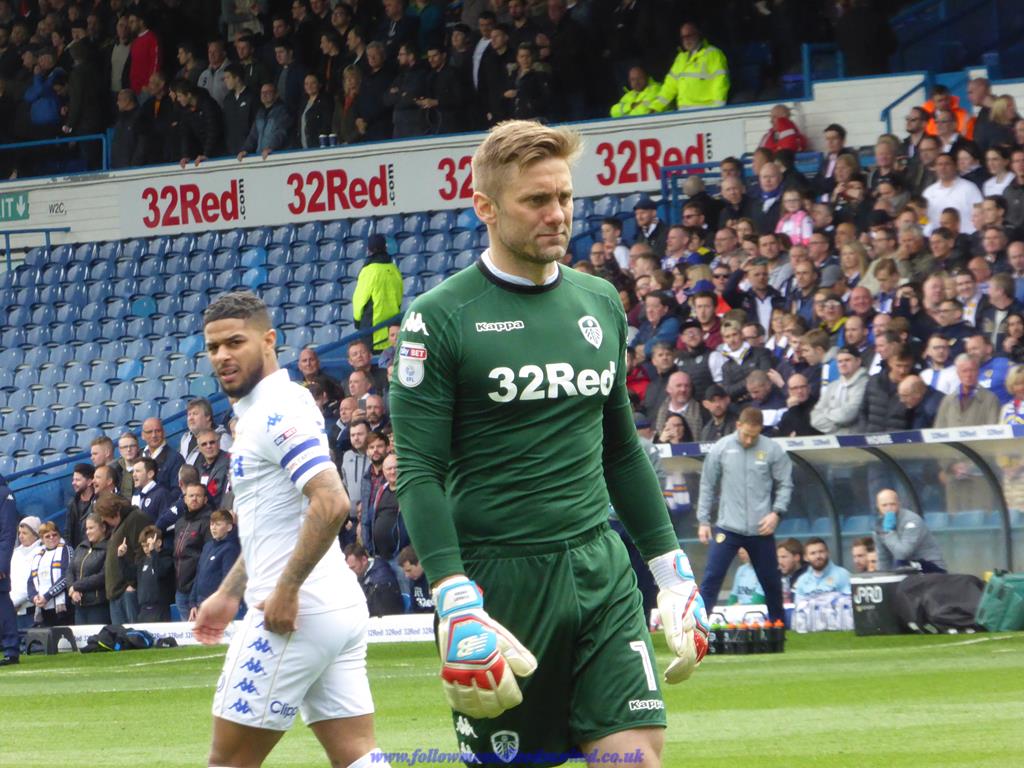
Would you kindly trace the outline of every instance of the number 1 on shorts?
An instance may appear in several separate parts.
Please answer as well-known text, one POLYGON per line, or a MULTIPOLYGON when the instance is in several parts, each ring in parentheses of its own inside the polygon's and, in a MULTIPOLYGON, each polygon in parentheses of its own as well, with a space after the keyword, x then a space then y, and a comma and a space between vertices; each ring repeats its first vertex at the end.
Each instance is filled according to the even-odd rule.
POLYGON ((657 691, 657 685, 653 667, 650 657, 647 644, 643 641, 630 641, 630 648, 640 655, 643 667, 649 690, 653 691, 657 691))

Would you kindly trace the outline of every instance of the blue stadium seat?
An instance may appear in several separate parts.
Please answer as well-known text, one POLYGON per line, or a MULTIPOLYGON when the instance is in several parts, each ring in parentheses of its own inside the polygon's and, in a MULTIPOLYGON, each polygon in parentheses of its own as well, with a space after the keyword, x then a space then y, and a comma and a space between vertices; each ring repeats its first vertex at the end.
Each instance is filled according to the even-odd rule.
POLYGON ((204 251, 196 250, 189 254, 187 258, 186 271, 190 276, 194 276, 208 272, 213 269, 213 255, 204 251))
POLYGON ((210 271, 191 276, 188 285, 182 295, 184 297, 196 294, 206 295, 213 285, 213 277, 210 271))
POLYGON ((31 311, 29 307, 25 306, 20 306, 14 308, 7 313, 6 325, 11 326, 26 326, 31 320, 31 311))
POLYGON ((621 196, 619 200, 619 206, 618 210, 620 214, 620 219, 626 220, 632 218, 634 205, 645 195, 639 192, 637 193, 632 193, 621 196))
POLYGON ((52 263, 67 264, 74 258, 75 246, 70 244, 64 244, 56 247, 52 250, 50 260, 52 263))
POLYGON ((183 379, 195 371, 193 359, 187 356, 180 355, 169 361, 167 375, 172 378, 177 379, 183 379))
POLYGON ((137 278, 138 274, 138 262, 133 259, 121 259, 114 265, 114 273, 119 279, 132 278, 137 278))
POLYGON ((811 533, 819 536, 831 534, 832 530, 832 521, 826 517, 820 517, 815 519, 814 519, 811 525, 811 533))
POLYGON ((319 222, 308 222, 299 226, 295 231, 294 240, 298 242, 313 244, 317 243, 323 236, 324 226, 319 222))
POLYGON ((84 390, 81 385, 58 387, 56 399, 51 402, 67 407, 75 406, 84 401, 84 390))
POLYGON ((408 214, 403 218, 402 227, 402 232, 409 234, 422 234, 426 231, 429 220, 427 214, 420 212, 408 214))
POLYGON ((312 329, 313 334, 312 339, 312 343, 317 347, 339 341, 341 337, 340 329, 335 325, 329 325, 316 327, 312 329))
POLYGON ((193 357, 205 350, 205 341, 202 335, 197 334, 192 336, 185 337, 178 342, 177 348, 180 353, 188 357, 193 357))
POLYGON ((161 275, 162 257, 152 256, 146 256, 139 262, 137 274, 141 277, 151 277, 161 275))
MULTIPOLYGON (((227 269, 237 269, 242 267, 242 253, 237 249, 226 249, 222 248, 211 254, 212 264, 212 270, 215 272, 227 269)), ((252 259, 260 258, 265 260, 265 255, 261 256, 262 251, 254 247, 252 259)))
POLYGON ((332 241, 321 240, 318 246, 318 263, 323 264, 336 262, 344 258, 344 245, 338 241, 332 241))
MULTIPOLYGON (((62 282, 64 275, 64 269, 59 265, 45 265, 38 270, 33 278, 33 272, 29 270, 20 273, 24 280, 34 280, 36 283, 44 285, 56 285, 62 282)), ((26 283, 25 287, 28 287, 26 283)))
POLYGON ((91 440, 104 436, 103 431, 97 427, 85 427, 75 431, 76 445, 80 452, 88 452, 91 440))
POLYGON ((486 230, 480 232, 478 243, 479 247, 484 248, 489 247, 489 236, 486 230))
POLYGON ((90 375, 90 380, 97 382, 110 382, 117 380, 118 367, 116 362, 112 360, 98 360, 93 362, 90 375))
POLYGON ((445 276, 441 274, 437 274, 435 275, 431 275, 423 279, 423 290, 426 291, 435 287, 445 280, 445 276))
POLYGON ((14 327, 10 327, 4 329, 0 338, 0 345, 9 348, 23 346, 26 342, 26 331, 22 328, 14 327))
POLYGON ((164 399, 163 382, 159 379, 154 377, 142 382, 137 386, 136 397, 142 401, 160 401, 164 399))
MULTIPOLYGON (((51 453, 64 453, 69 446, 75 446, 77 439, 74 430, 71 426, 67 428, 62 428, 51 433, 48 437, 48 446, 46 450, 51 453)), ((79 409, 65 409, 76 413, 79 409)))
POLYGON ((177 337, 184 336, 189 336, 202 330, 202 318, 199 313, 186 315, 176 317, 176 331, 173 335, 177 337))
POLYGON ((319 256, 319 252, 318 247, 314 244, 302 242, 296 242, 291 247, 288 261, 292 264, 308 264, 317 263, 319 256))
POLYGON ((16 457, 14 473, 20 473, 27 472, 38 468, 44 464, 44 460, 39 456, 30 454, 16 457))
POLYGON ((574 211, 573 213, 574 219, 586 219, 593 215, 593 202, 591 198, 580 197, 582 198, 574 198, 573 204, 574 206, 574 211))
POLYGON ((313 291, 312 286, 306 285, 300 285, 288 289, 288 298, 284 306, 306 306, 312 301, 313 291))
POLYGON ((272 287, 285 287, 289 281, 292 271, 292 266, 285 264, 281 264, 270 269, 267 274, 265 285, 272 287))
POLYGON ((477 231, 482 225, 475 212, 471 207, 460 211, 457 216, 456 223, 456 229, 461 230, 470 230, 477 231))
POLYGON ((295 225, 288 224, 273 228, 270 235, 269 244, 277 246, 289 246, 295 239, 295 225))
POLYGON ((243 272, 239 269, 229 269, 217 273, 214 277, 214 289, 219 292, 228 291, 236 284, 240 284, 243 272))
POLYGON ((157 312, 157 302, 152 296, 143 296, 132 300, 130 307, 130 315, 134 318, 148 318, 157 312))
POLYGON ((399 261, 398 264, 399 269, 403 276, 406 277, 418 274, 422 272, 426 269, 426 263, 423 257, 419 255, 409 255, 399 261))
POLYGON ((309 263, 302 263, 294 267, 292 272, 286 283, 289 287, 297 285, 311 285, 317 280, 319 271, 319 265, 314 262, 309 263))
POLYGON ((171 238, 166 236, 159 236, 151 239, 148 243, 148 249, 147 254, 162 259, 170 249, 171 238))
POLYGON ((454 257, 452 265, 454 269, 463 269, 475 263, 478 255, 472 250, 462 250, 454 257))
POLYGON ((138 358, 132 358, 121 361, 118 365, 116 378, 123 382, 133 380, 144 375, 144 365, 142 360, 138 358))
POLYGON ((266 248, 271 240, 271 229, 268 227, 259 227, 245 231, 244 247, 255 246, 266 248))
POLYGON ((179 296, 185 291, 189 289, 190 283, 190 276, 182 272, 170 275, 166 278, 165 283, 159 294, 179 296))
POLYGON ((95 381, 84 384, 84 392, 85 402, 95 405, 105 403, 109 401, 113 385, 106 382, 95 381))
POLYGON ((458 250, 462 250, 476 248, 478 241, 478 236, 475 230, 465 230, 455 234, 451 241, 451 248, 458 250))
POLYGON ((192 250, 205 254, 209 254, 221 246, 221 235, 217 232, 206 232, 197 237, 192 250))
POLYGON ((12 433, 4 436, 5 448, 5 454, 17 457, 23 454, 24 448, 24 443, 25 435, 21 433, 12 433))
POLYGON ((47 346, 51 341, 51 333, 50 329, 42 326, 37 326, 26 330, 26 344, 31 347, 47 346))
POLYGON ((148 241, 141 239, 134 239, 124 243, 122 249, 122 257, 134 261, 138 261, 149 252, 149 245, 148 241))
POLYGON ((80 315, 80 320, 75 323, 77 326, 78 322, 85 321, 96 323, 105 317, 106 308, 101 302, 91 302, 82 307, 80 315))
POLYGON ((134 402, 138 399, 136 395, 137 391, 137 385, 131 380, 125 380, 113 387, 111 394, 111 400, 116 403, 123 402, 134 402))
POLYGON ((352 302, 358 284, 355 282, 350 282, 342 287, 340 298, 346 302, 352 302))
POLYGON ((96 252, 93 258, 100 259, 104 261, 117 261, 121 256, 122 247, 120 241, 116 240, 109 243, 100 243, 96 248, 96 252))
POLYGON ((267 283, 267 271, 259 267, 254 267, 245 271, 242 277, 242 283, 247 286, 250 290, 256 290, 261 286, 267 283))
POLYGON ((111 284, 111 295, 118 297, 130 297, 138 294, 139 281, 135 278, 115 278, 111 284))
POLYGON ((456 226, 456 212, 450 211, 439 211, 430 216, 426 224, 424 233, 450 233, 456 226))
MULTIPOLYGON (((254 267, 262 267, 266 265, 268 260, 268 256, 267 249, 262 246, 246 246, 240 250, 240 267, 246 269, 254 267)), ((218 264, 218 269, 226 269, 227 265, 218 264)))
POLYGON ((296 349, 300 349, 308 345, 312 342, 312 328, 301 326, 289 330, 288 335, 288 345, 296 349))
POLYGON ((329 222, 325 225, 320 240, 341 241, 349 236, 351 222, 347 219, 342 219, 329 222))
POLYGON ((376 224, 376 233, 386 236, 393 236, 397 235, 403 231, 403 219, 401 215, 396 214, 381 217, 376 224))
POLYGON ((426 271, 434 274, 447 272, 452 266, 451 257, 446 253, 442 252, 433 254, 427 259, 425 267, 426 271))
POLYGON ((49 258, 49 253, 44 246, 39 246, 31 249, 26 253, 23 260, 25 265, 30 266, 38 267, 47 262, 49 258))
POLYGON ((49 357, 48 350, 44 347, 33 347, 25 351, 24 358, 24 364, 34 368, 40 368, 49 361, 49 357))
POLYGON ((53 418, 53 427, 56 429, 73 429, 81 423, 81 418, 82 410, 75 407, 60 407, 52 410, 53 418))
POLYGON ((145 400, 134 405, 132 421, 141 423, 147 419, 153 417, 157 417, 160 415, 161 407, 159 402, 152 400, 145 400))
POLYGON ((108 298, 103 309, 103 317, 118 319, 128 316, 131 312, 131 303, 127 300, 116 293, 108 298))
POLYGON ((188 256, 183 253, 175 251, 168 254, 163 260, 162 269, 162 274, 171 276, 183 274, 187 272, 189 263, 188 256))
POLYGON ((346 244, 345 248, 344 259, 349 262, 363 259, 367 256, 366 243, 363 241, 357 241, 346 244))
POLYGON ((418 235, 411 235, 401 240, 399 247, 399 254, 417 254, 424 252, 424 240, 422 236, 418 235))
POLYGON ((37 408, 27 411, 25 420, 24 429, 36 432, 45 432, 52 424, 52 413, 49 408, 37 408))
POLYGON ((32 391, 27 389, 21 389, 11 393, 8 399, 7 407, 11 409, 15 412, 20 412, 32 405, 33 397, 32 391))
POLYGON ((346 273, 347 266, 344 262, 338 261, 331 261, 321 265, 317 277, 317 282, 326 283, 332 283, 341 279, 346 273))
POLYGON ((619 200, 617 196, 613 195, 608 195, 597 198, 593 202, 593 212, 591 216, 606 218, 616 216, 619 212, 619 200))
POLYGON ((110 421, 109 411, 107 407, 100 405, 93 405, 81 411, 81 423, 89 427, 95 427, 104 428, 109 426, 113 426, 110 421))
POLYGON ((268 249, 266 261, 268 267, 284 265, 289 262, 289 248, 286 246, 274 245, 268 249))
POLYGON ((108 412, 110 421, 115 425, 115 428, 126 425, 132 419, 134 408, 130 402, 125 401, 109 406, 108 412))
POLYGON ((64 383, 64 371, 62 367, 54 365, 47 364, 47 366, 39 371, 38 385, 45 390, 52 390, 62 383, 64 383))
POLYGON ((87 301, 89 302, 103 304, 110 294, 110 286, 109 281, 86 281, 85 286, 87 301))
POLYGON ((64 383, 71 385, 77 385, 91 379, 91 367, 89 363, 81 362, 74 362, 64 370, 64 383))
POLYGON ((126 334, 126 320, 118 318, 107 318, 100 321, 100 332, 102 340, 111 341, 116 341, 122 339, 126 334))
POLYGON ((88 273, 88 279, 95 281, 108 281, 114 276, 115 270, 110 262, 102 261, 93 263, 89 268, 88 273))
MULTIPOLYGON (((47 286, 40 288, 36 296, 39 302, 54 305, 60 303, 64 303, 64 293, 63 286, 47 286)), ((17 299, 18 303, 26 305, 33 303, 27 294, 34 288, 29 290, 19 290, 17 293, 17 299)))
POLYGON ((177 319, 172 315, 156 317, 153 321, 151 331, 146 335, 155 339, 164 339, 172 336, 177 333, 177 319))
POLYGON ((224 248, 237 250, 242 247, 245 241, 245 234, 244 230, 238 229, 230 230, 220 233, 220 244, 219 248, 224 248))
POLYGON ((188 396, 189 383, 187 379, 182 378, 180 379, 169 379, 164 382, 164 393, 165 401, 162 409, 164 413, 172 412, 176 409, 170 403, 188 396))
POLYGON ((75 262, 66 266, 62 282, 70 284, 83 282, 87 279, 89 272, 88 266, 80 262, 75 262))
POLYGON ((337 323, 340 317, 340 307, 335 303, 331 303, 317 306, 314 311, 314 318, 313 322, 320 325, 332 325, 337 323))
POLYGON ((201 314, 209 304, 208 298, 202 293, 195 293, 183 297, 181 301, 181 313, 188 314, 201 314))
POLYGON ((22 368, 15 372, 13 386, 18 389, 26 389, 38 384, 39 378, 39 374, 38 370, 31 368, 22 368))
POLYGON ((288 293, 288 289, 283 287, 276 287, 263 290, 261 293, 261 297, 268 306, 276 307, 282 305, 287 301, 288 293))
POLYGON ((94 340, 78 345, 74 349, 75 354, 70 362, 87 362, 91 364, 91 362, 101 357, 102 351, 102 347, 99 341, 94 340))
POLYGON ((439 252, 453 249, 453 244, 452 237, 446 233, 437 233, 426 238, 424 245, 425 251, 429 254, 435 254, 439 252))
POLYGON ((372 217, 365 217, 364 218, 356 219, 351 225, 348 238, 360 240, 364 240, 376 232, 376 223, 372 217))
POLYGON ((189 394, 196 397, 200 396, 209 398, 219 391, 219 386, 215 379, 211 376, 201 376, 191 380, 189 388, 189 394))
POLYGON ((287 309, 285 315, 285 322, 282 327, 288 327, 305 326, 309 324, 313 317, 313 308, 307 304, 303 305, 296 305, 287 309))
POLYGON ((0 456, 0 473, 6 477, 14 473, 17 462, 12 456, 0 456))

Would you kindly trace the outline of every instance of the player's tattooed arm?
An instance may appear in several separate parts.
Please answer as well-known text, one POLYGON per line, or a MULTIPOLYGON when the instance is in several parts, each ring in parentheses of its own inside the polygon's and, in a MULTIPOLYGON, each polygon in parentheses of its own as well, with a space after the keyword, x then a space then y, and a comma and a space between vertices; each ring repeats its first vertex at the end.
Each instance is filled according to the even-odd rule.
POLYGON ((303 492, 309 500, 309 507, 295 548, 278 581, 278 587, 297 591, 337 538, 341 527, 347 518, 350 506, 348 496, 336 471, 329 470, 317 474, 305 484, 303 492))
POLYGON ((227 595, 233 598, 242 599, 244 594, 247 583, 247 574, 243 555, 240 553, 228 574, 225 576, 219 589, 227 595))

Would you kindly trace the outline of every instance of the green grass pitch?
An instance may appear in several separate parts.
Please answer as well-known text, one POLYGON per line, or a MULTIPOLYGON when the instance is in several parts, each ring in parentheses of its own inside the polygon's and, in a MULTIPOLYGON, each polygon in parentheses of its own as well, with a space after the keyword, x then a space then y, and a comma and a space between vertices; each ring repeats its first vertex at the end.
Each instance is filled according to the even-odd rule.
MULTIPOLYGON (((669 723, 664 761, 666 768, 771 767, 819 766, 830 768, 1010 768, 1024 765, 1024 632, 1013 635, 915 636, 860 638, 845 634, 788 637, 785 655, 710 657, 690 681, 665 689, 669 723)), ((24 658, 20 666, 0 669, 0 766, 105 766, 203 766, 209 738, 211 699, 224 648, 185 648, 108 654, 24 658)), ((455 742, 438 681, 436 653, 429 644, 371 645, 368 662, 376 705, 378 740, 385 751, 437 748, 454 752, 455 742)), ((267 766, 318 766, 325 762, 312 733, 298 723, 272 753, 267 766)), ((669 659, 659 636, 658 666, 663 670, 669 659)))

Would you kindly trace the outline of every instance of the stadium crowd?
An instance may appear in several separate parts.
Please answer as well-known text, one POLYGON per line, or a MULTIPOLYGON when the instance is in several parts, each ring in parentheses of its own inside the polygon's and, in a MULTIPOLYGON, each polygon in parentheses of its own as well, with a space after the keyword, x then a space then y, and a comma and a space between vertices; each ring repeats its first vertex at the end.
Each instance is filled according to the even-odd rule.
MULTIPOLYGON (((743 2, 730 13, 705 8, 709 36, 692 22, 681 3, 547 0, 359 0, 351 3, 322 0, 250 0, 235 2, 92 0, 0 0, 0 142, 91 135, 112 128, 111 162, 114 168, 169 162, 199 162, 208 157, 266 155, 272 151, 481 129, 507 118, 570 120, 724 104, 731 94, 727 57, 708 37, 740 52, 749 44, 769 45, 780 70, 794 64, 800 40, 833 36, 845 41, 850 24, 885 27, 880 17, 864 21, 859 8, 816 21, 824 29, 805 29, 793 7, 743 2)), ((23 152, 0 161, 3 176, 99 167, 99 144, 88 141, 66 150, 23 152)), ((860 57, 848 51, 853 70, 860 57)), ((859 69, 882 71, 876 62, 859 69)))

